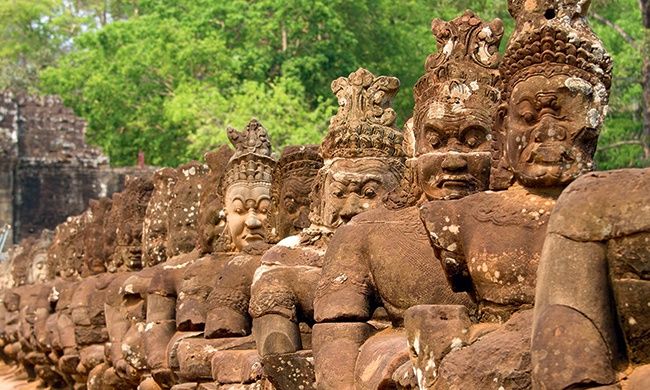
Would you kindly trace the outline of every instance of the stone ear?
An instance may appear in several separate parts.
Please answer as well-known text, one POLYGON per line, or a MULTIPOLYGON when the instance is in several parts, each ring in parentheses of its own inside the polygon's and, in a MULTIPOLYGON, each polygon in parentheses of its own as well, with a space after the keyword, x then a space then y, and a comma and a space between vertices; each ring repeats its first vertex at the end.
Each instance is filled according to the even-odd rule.
POLYGON ((492 163, 490 177, 490 189, 495 190, 503 190, 508 188, 514 181, 514 176, 507 161, 505 154, 506 127, 505 122, 508 115, 508 104, 504 102, 496 110, 492 132, 492 163))

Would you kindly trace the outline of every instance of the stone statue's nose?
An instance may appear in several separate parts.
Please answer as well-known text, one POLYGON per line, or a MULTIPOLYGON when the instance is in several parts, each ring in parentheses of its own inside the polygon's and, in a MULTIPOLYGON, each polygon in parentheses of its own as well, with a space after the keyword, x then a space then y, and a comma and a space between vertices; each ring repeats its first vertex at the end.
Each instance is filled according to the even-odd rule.
POLYGON ((309 209, 305 209, 300 211, 299 215, 294 224, 295 228, 303 229, 309 227, 310 223, 309 218, 309 209))
POLYGON ((262 226, 262 224, 257 214, 253 211, 250 211, 245 221, 246 227, 250 229, 254 229, 263 227, 262 226))
POLYGON ((566 139, 567 135, 566 129, 562 126, 558 126, 554 119, 550 118, 543 118, 539 126, 533 133, 534 140, 539 143, 551 140, 555 140, 562 141, 566 139))
POLYGON ((358 195, 354 194, 350 194, 346 200, 344 205, 339 214, 342 220, 347 223, 351 219, 356 215, 364 211, 360 202, 358 195))
POLYGON ((453 172, 465 170, 467 167, 467 162, 464 157, 460 155, 455 153, 451 153, 446 156, 443 160, 441 165, 444 171, 448 171, 453 172))

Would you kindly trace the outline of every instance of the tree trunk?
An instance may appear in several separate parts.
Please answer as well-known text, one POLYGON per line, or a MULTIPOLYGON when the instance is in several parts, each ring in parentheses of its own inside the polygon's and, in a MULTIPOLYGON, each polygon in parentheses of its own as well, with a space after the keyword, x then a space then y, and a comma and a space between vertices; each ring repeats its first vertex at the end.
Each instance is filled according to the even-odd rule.
POLYGON ((643 67, 642 71, 643 81, 643 131, 641 137, 644 150, 644 159, 646 163, 650 162, 650 57, 650 0, 639 0, 643 20, 644 32, 644 37, 642 49, 643 51, 643 67))

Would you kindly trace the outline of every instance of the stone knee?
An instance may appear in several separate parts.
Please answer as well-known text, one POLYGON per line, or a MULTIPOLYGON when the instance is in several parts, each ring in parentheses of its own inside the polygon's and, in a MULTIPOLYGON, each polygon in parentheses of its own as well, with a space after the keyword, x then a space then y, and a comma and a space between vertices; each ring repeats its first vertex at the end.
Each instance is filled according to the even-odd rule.
POLYGON ((360 346, 374 333, 374 328, 367 323, 357 322, 349 323, 317 323, 313 328, 312 338, 315 372, 317 388, 321 390, 353 390, 355 386, 355 367, 360 346))
POLYGON ((596 385, 610 385, 616 380, 615 372, 612 366, 612 354, 602 336, 591 320, 576 310, 567 306, 559 305, 551 305, 536 316, 532 338, 531 352, 533 389, 567 389, 585 383, 596 385))

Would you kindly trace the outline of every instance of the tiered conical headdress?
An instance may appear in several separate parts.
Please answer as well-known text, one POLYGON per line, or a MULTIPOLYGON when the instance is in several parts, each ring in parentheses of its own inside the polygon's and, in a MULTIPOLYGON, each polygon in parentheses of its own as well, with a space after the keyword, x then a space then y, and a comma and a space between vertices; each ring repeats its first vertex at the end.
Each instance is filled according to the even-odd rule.
POLYGON ((394 127, 396 112, 391 108, 392 100, 399 89, 399 80, 393 77, 383 76, 376 77, 366 69, 361 68, 346 77, 341 77, 333 81, 331 87, 339 102, 339 108, 337 114, 331 118, 328 132, 321 146, 321 153, 324 159, 339 157, 347 158, 368 157, 404 157, 402 146, 403 137, 401 131, 394 127))
POLYGON ((235 148, 235 152, 228 162, 225 173, 222 180, 222 184, 221 188, 224 194, 226 189, 230 186, 238 182, 262 183, 271 185, 272 175, 276 162, 271 156, 271 145, 269 140, 267 130, 256 119, 252 119, 248 124, 243 131, 239 132, 231 127, 227 129, 229 139, 235 148))
POLYGON ((501 68, 502 75, 505 83, 504 90, 506 97, 517 83, 531 76, 541 74, 548 76, 564 74, 581 78, 591 83, 594 88, 595 98, 606 104, 611 83, 612 62, 602 43, 587 24, 586 16, 591 0, 509 0, 509 12, 516 21, 516 29, 509 41, 501 68))

